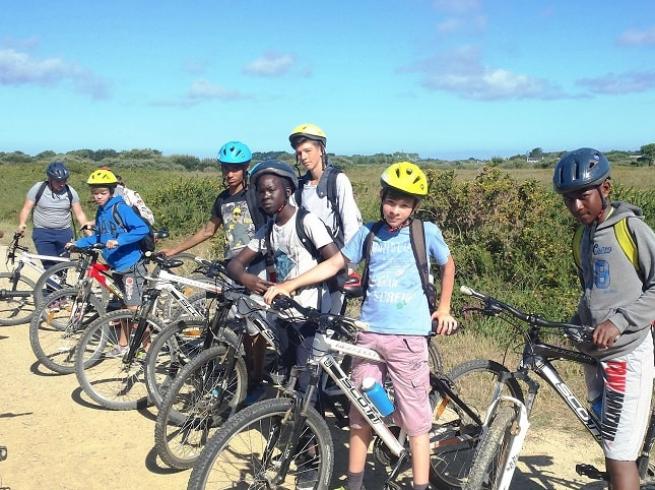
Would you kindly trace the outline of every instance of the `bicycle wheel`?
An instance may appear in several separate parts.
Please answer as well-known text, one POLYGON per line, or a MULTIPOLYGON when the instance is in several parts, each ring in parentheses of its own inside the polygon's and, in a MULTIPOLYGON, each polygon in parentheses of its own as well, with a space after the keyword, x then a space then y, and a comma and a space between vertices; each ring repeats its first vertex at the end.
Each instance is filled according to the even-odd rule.
POLYGON ((13 273, 3 271, 0 275, 0 326, 5 326, 18 325, 24 323, 29 323, 35 310, 35 304, 33 295, 34 287, 34 282, 30 279, 22 275, 18 275, 17 281, 14 281, 13 273), (12 293, 18 293, 22 296, 13 296, 12 293))
POLYGON ((172 324, 184 318, 194 318, 203 320, 207 318, 212 298, 208 298, 205 291, 193 294, 187 298, 188 302, 198 311, 199 315, 190 315, 172 296, 167 295, 163 302, 158 302, 157 316, 170 324, 172 324))
POLYGON ((150 399, 159 409, 165 394, 173 380, 184 366, 202 350, 206 321, 191 319, 189 320, 181 320, 166 327, 157 337, 150 347, 146 359, 146 384, 150 399))
MULTIPOLYGON (((437 487, 452 490, 460 490, 467 481, 479 439, 482 433, 482 426, 468 415, 451 400, 433 392, 431 396, 434 408, 435 419, 431 435, 431 445, 436 446, 431 455, 431 483, 437 487)), ((503 365, 489 360, 473 360, 459 365, 452 369, 449 375, 453 390, 467 407, 481 419, 483 419, 487 408, 492 400, 495 383, 503 372, 510 372, 503 365)), ((513 379, 508 379, 500 393, 510 395, 523 402, 523 395, 519 384, 513 379)))
POLYGON ((128 410, 145 407, 148 403, 148 395, 145 383, 145 353, 149 340, 165 327, 157 318, 149 316, 146 320, 148 327, 144 341, 139 347, 133 360, 126 362, 119 346, 119 335, 122 324, 129 323, 133 325, 129 330, 129 346, 133 342, 136 326, 135 313, 129 310, 118 310, 106 314, 91 324, 81 339, 76 351, 75 368, 78 381, 86 394, 93 400, 104 407, 115 410, 128 410))
POLYGON ((210 440, 193 469, 188 486, 188 490, 240 488, 272 488, 283 489, 306 488, 324 489, 329 488, 333 464, 333 443, 328 426, 315 409, 307 409, 307 417, 298 437, 291 443, 289 431, 291 424, 290 417, 294 402, 286 397, 261 401, 241 411, 227 422, 223 428, 210 440), (289 450, 289 465, 286 474, 279 473, 285 449, 289 450), (281 480, 273 483, 274 478, 281 480))
POLYGON ((509 448, 514 430, 514 425, 517 415, 515 410, 508 406, 500 406, 491 421, 484 436, 479 440, 473 464, 470 471, 468 480, 464 488, 466 490, 493 490, 497 488, 509 455, 509 448))
POLYGON ((34 299, 37 306, 41 304, 47 296, 56 291, 63 289, 75 287, 78 281, 80 273, 79 268, 81 263, 77 261, 68 261, 57 263, 43 272, 36 282, 34 288, 34 299))
POLYGON ((194 464, 208 440, 234 414, 246 395, 247 385, 247 373, 245 362, 231 346, 218 345, 201 353, 182 370, 172 384, 163 401, 155 426, 155 447, 162 460, 171 467, 182 469, 190 468, 194 464), (227 368, 228 356, 235 356, 232 369, 227 368))
POLYGON ((101 303, 92 295, 86 300, 79 297, 80 292, 75 288, 57 291, 48 296, 45 301, 38 306, 30 324, 29 334, 31 347, 35 355, 42 365, 55 372, 62 374, 72 374, 75 370, 74 357, 75 349, 86 327, 105 313, 101 303))

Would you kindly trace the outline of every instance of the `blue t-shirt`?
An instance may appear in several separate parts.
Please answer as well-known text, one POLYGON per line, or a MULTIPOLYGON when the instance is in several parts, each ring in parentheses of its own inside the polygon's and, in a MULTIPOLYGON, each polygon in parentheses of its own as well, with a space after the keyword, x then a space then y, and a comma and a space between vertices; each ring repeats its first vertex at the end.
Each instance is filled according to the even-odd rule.
MULTIPOLYGON (((398 231, 392 232, 384 225, 373 239, 369 264, 369 273, 368 288, 361 312, 361 320, 368 323, 371 332, 402 335, 427 335, 431 329, 431 316, 410 242, 409 227, 404 227, 398 231)), ((443 265, 447 263, 450 252, 439 229, 434 223, 425 222, 424 228, 428 260, 432 257, 438 265, 443 265)), ((343 248, 342 252, 352 263, 356 264, 363 260, 363 244, 374 223, 366 223, 343 248)))

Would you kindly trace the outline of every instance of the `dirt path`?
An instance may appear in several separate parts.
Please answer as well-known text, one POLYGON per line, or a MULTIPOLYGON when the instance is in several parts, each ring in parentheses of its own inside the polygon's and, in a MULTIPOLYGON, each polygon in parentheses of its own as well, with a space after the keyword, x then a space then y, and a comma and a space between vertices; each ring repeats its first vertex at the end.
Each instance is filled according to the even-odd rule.
MULTIPOLYGON (((76 489, 133 488, 186 489, 189 471, 177 472, 163 467, 156 457, 153 447, 154 409, 130 412, 113 412, 98 407, 83 394, 74 375, 62 376, 51 374, 37 364, 29 345, 27 324, 14 327, 0 327, 0 358, 2 362, 2 374, 0 378, 0 445, 8 446, 9 458, 0 464, 0 488, 20 489, 76 489)), ((521 489, 598 489, 606 487, 577 476, 574 470, 576 463, 585 462, 599 463, 602 453, 591 439, 579 433, 571 434, 564 432, 535 430, 530 433, 512 488, 521 489)), ((337 440, 335 473, 342 476, 345 468, 345 434, 334 434, 337 440)), ((381 489, 380 471, 371 471, 366 483, 369 489, 381 489)))

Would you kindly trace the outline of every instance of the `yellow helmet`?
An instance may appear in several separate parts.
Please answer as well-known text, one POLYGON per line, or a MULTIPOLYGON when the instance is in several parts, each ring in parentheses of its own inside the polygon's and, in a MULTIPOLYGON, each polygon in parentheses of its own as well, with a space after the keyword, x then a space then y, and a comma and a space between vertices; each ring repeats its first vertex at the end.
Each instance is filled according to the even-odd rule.
POLYGON ((87 183, 92 186, 115 186, 118 182, 116 177, 110 170, 100 169, 93 172, 88 178, 87 183))
POLYGON ((293 128, 289 136, 289 140, 293 149, 296 147, 295 140, 301 137, 320 142, 324 146, 326 145, 327 137, 325 133, 321 128, 316 125, 309 123, 305 123, 297 126, 293 128))
POLYGON ((384 170, 381 176, 381 183, 383 187, 391 188, 415 197, 425 197, 428 193, 428 185, 427 178, 423 172, 416 164, 406 161, 394 163, 384 170))

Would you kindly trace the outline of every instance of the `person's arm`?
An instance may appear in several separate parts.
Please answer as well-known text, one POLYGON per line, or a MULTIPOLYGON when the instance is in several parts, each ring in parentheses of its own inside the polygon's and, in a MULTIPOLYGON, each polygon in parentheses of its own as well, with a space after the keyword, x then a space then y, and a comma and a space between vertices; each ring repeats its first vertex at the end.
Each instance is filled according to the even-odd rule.
MULTIPOLYGON (((279 284, 271 286, 266 292, 264 298, 269 305, 275 297, 279 294, 289 295, 300 288, 323 282, 323 281, 336 275, 339 271, 345 267, 347 263, 345 258, 342 253, 338 252, 316 266, 297 277, 279 284)), ((330 245, 325 245, 323 249, 330 247, 330 245)), ((335 248, 334 244, 330 244, 335 248)))
POLYGON ((29 217, 30 213, 34 206, 35 202, 28 198, 26 198, 23 206, 19 214, 18 220, 19 222, 17 232, 24 236, 24 232, 27 226, 27 220, 29 217))
POLYGON ((161 250, 166 256, 172 256, 187 250, 197 245, 214 236, 222 224, 220 218, 214 216, 202 227, 193 235, 181 243, 175 246, 161 250))
POLYGON ((344 244, 348 243, 357 232, 362 224, 362 219, 360 211, 354 197, 352 185, 345 173, 340 173, 337 178, 337 193, 339 204, 339 213, 343 226, 344 240, 344 244))
POLYGON ((451 300, 454 287, 455 265, 453 258, 449 256, 447 262, 440 266, 440 292, 439 303, 437 309, 432 315, 432 319, 437 321, 437 333, 441 335, 450 335, 457 327, 457 323, 451 314, 451 300))
POLYGON ((227 269, 228 276, 244 286, 249 290, 258 294, 263 294, 269 287, 271 283, 253 274, 246 272, 247 266, 256 258, 259 253, 246 246, 234 257, 228 262, 227 269))
POLYGON ((79 202, 74 202, 71 206, 72 213, 79 224, 81 228, 86 226, 87 228, 83 231, 85 231, 86 235, 90 236, 94 232, 88 228, 94 225, 93 221, 90 222, 86 216, 79 202))

